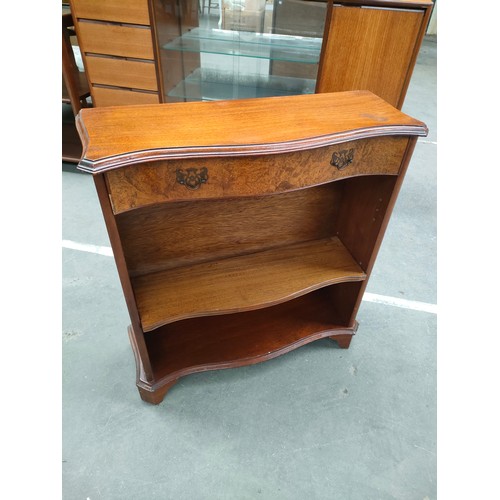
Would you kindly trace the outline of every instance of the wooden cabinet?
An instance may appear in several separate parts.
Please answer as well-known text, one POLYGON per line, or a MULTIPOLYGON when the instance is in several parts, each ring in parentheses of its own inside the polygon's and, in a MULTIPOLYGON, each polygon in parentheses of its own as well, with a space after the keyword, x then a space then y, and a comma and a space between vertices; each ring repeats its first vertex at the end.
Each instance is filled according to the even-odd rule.
POLYGON ((77 21, 77 30, 83 46, 83 57, 91 87, 94 105, 100 106, 154 102, 172 102, 221 100, 353 90, 369 90, 401 109, 433 4, 431 0, 346 0, 338 2, 322 0, 242 0, 238 2, 220 0, 219 5, 211 8, 212 3, 193 0, 129 0, 125 2, 100 2, 92 0, 71 0, 77 21))
POLYGON ((328 15, 322 49, 325 55, 322 59, 318 75, 316 92, 332 92, 359 89, 369 90, 379 96, 399 109, 402 107, 418 53, 428 23, 432 5, 428 2, 400 1, 357 1, 341 2, 329 5, 328 15))
POLYGON ((169 387, 180 377, 200 371, 241 366, 272 358, 320 338, 329 337, 346 349, 357 329, 356 314, 418 136, 427 135, 426 125, 402 113, 370 92, 356 91, 201 103, 175 103, 136 107, 113 107, 82 110, 76 122, 85 148, 79 168, 93 174, 131 320, 129 334, 137 365, 137 386, 144 401, 160 403, 169 387))
POLYGON ((107 1, 87 0, 71 1, 77 34, 81 46, 83 59, 94 106, 106 106, 140 104, 152 104, 161 102, 157 73, 157 66, 148 0, 107 1))
POLYGON ((75 34, 73 30, 74 25, 71 12, 68 6, 63 4, 62 9, 62 160, 66 162, 77 163, 81 157, 82 150, 82 146, 75 127, 75 117, 81 108, 88 106, 87 98, 90 97, 89 85, 85 73, 79 71, 74 54, 71 39, 75 34))
POLYGON ((78 0, 78 2, 73 2, 72 5, 75 16, 79 19, 85 19, 110 22, 113 23, 119 23, 148 26, 150 23, 148 0, 78 0))

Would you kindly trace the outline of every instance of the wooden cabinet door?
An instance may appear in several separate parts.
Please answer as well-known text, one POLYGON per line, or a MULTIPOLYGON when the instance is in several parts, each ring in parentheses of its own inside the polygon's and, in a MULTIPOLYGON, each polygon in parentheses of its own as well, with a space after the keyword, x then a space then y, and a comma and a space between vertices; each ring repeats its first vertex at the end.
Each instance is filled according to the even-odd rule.
POLYGON ((408 9, 381 7, 330 5, 324 39, 316 92, 332 92, 352 90, 369 90, 399 109, 402 107, 416 57, 424 32, 428 9, 408 9))

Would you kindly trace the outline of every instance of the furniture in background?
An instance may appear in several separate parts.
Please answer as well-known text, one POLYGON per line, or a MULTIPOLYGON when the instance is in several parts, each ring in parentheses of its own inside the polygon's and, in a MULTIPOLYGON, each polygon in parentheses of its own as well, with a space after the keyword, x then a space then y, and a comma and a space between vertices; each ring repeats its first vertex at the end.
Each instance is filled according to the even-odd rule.
POLYGON ((80 45, 94 105, 99 106, 230 99, 351 90, 369 90, 401 109, 433 5, 432 0, 342 0, 338 2, 299 0, 220 0, 220 9, 204 10, 200 13, 199 0, 71 0, 80 45))
POLYGON ((63 5, 62 10, 62 102, 63 106, 62 133, 62 160, 74 163, 76 163, 80 160, 82 151, 82 145, 75 127, 74 118, 82 107, 87 107, 90 94, 89 85, 85 73, 80 71, 77 65, 71 43, 71 37, 76 35, 73 29, 73 21, 70 8, 63 5))
POLYGON ((330 92, 360 89, 369 90, 399 109, 403 106, 404 100, 418 54, 431 14, 433 3, 429 1, 395 0, 350 0, 329 5, 322 50, 325 55, 321 60, 317 82, 316 92, 330 92))
MULTIPOLYGON (((70 2, 75 21, 75 26, 82 53, 82 57, 90 87, 94 106, 149 104, 160 103, 159 90, 162 86, 159 71, 160 62, 156 58, 156 51, 153 47, 153 29, 148 0, 79 0, 70 2)), ((159 30, 168 23, 164 18, 175 19, 173 10, 170 16, 159 13, 153 18, 160 17, 159 30)), ((174 10, 175 2, 171 1, 170 6, 174 10)))
POLYGON ((320 338, 329 337, 346 349, 357 328, 357 312, 418 136, 426 136, 427 127, 366 90, 241 100, 82 109, 76 122, 85 150, 78 168, 93 175, 131 321, 129 334, 137 365, 137 386, 143 400, 158 404, 175 381, 190 373, 245 365, 267 360, 320 338))

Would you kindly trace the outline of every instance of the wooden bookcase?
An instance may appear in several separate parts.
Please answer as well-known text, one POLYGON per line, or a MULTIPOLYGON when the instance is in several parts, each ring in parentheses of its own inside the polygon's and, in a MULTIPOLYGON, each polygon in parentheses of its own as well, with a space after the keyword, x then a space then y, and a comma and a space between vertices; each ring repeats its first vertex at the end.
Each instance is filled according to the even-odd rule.
POLYGON ((432 0, 308 0, 242 0, 241 5, 252 5, 244 11, 228 7, 231 2, 220 0, 221 7, 207 11, 198 0, 70 0, 94 106, 108 106, 208 100, 220 100, 352 90, 369 90, 399 109, 401 108, 433 6, 432 0), (252 23, 252 16, 259 20, 252 23))
POLYGON ((129 335, 137 363, 137 386, 143 400, 159 404, 170 386, 180 377, 199 371, 239 366, 264 361, 322 337, 330 337, 346 349, 357 328, 356 314, 417 138, 427 134, 426 125, 404 114, 370 92, 360 91, 200 103, 180 103, 85 109, 76 117, 85 152, 78 168, 93 174, 131 320, 129 335))

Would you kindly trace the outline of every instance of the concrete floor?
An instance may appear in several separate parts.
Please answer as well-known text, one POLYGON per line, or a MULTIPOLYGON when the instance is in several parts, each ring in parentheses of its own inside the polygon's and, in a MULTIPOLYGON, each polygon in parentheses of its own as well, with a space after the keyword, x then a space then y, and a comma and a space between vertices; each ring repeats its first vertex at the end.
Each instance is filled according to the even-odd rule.
MULTIPOLYGON (((63 248, 63 418, 63 499, 192 500, 279 499, 428 500, 436 498, 436 314, 412 308, 412 303, 402 302, 405 308, 364 300, 358 316, 360 327, 348 351, 327 340, 318 341, 273 360, 247 367, 196 374, 180 379, 159 407, 142 402, 135 387, 135 365, 126 330, 129 320, 113 259, 107 256, 63 248)), ((369 293, 433 305, 436 299, 436 37, 424 39, 403 111, 427 123, 430 135, 418 143, 368 287, 369 293)), ((109 247, 109 242, 91 176, 75 172, 71 165, 63 165, 63 240, 109 247)))

